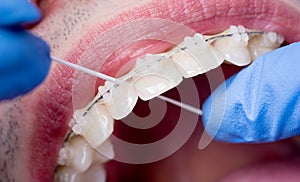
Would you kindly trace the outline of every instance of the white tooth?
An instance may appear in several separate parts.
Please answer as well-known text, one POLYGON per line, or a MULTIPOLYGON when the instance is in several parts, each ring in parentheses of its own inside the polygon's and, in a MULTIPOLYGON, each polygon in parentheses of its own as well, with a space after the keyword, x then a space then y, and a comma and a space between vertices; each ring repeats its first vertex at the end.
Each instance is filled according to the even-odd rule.
POLYGON ((59 167, 56 172, 55 174, 54 181, 55 182, 80 182, 80 176, 79 176, 80 174, 70 167, 59 167))
POLYGON ((109 114, 107 110, 104 105, 100 103, 96 103, 93 107, 92 106, 85 116, 84 114, 87 109, 86 108, 78 110, 75 111, 73 116, 74 118, 77 122, 82 134, 84 137, 93 148, 97 148, 99 146, 110 136, 113 131, 113 128, 114 120, 109 114))
POLYGON ((103 101, 108 111, 112 117, 116 119, 120 119, 125 117, 129 114, 130 114, 136 104, 138 99, 138 95, 134 89, 133 84, 129 83, 123 84, 121 84, 117 87, 113 87, 114 83, 110 82, 105 82, 105 85, 101 87, 98 89, 100 93, 107 90, 107 89, 111 88, 109 93, 104 94, 103 99, 103 101))
MULTIPOLYGON (((240 32, 236 33, 236 29, 239 29, 237 28, 231 28, 229 32, 228 33, 234 35, 231 37, 226 37, 220 38, 216 40, 213 42, 213 46, 224 55, 225 59, 229 62, 238 66, 242 66, 247 65, 251 63, 251 56, 248 49, 247 45, 248 45, 249 36, 245 33, 244 32, 240 32)), ((241 28, 238 28, 243 31, 245 31, 241 28)))
POLYGON ((85 181, 90 182, 105 182, 106 178, 106 172, 102 164, 97 163, 95 164, 94 164, 86 171, 82 173, 80 173, 76 171, 71 167, 59 167, 55 173, 54 182, 81 182, 85 181))
POLYGON ((257 59, 258 57, 279 47, 283 43, 284 39, 282 36, 276 33, 272 32, 268 32, 261 35, 257 35, 252 37, 249 41, 249 43, 248 47, 253 61, 257 59))
POLYGON ((68 161, 70 156, 70 152, 69 148, 65 147, 61 148, 59 151, 59 155, 57 160, 57 164, 62 166, 67 164, 68 161))
POLYGON ((172 60, 176 65, 178 69, 181 73, 183 77, 188 78, 204 73, 219 66, 223 61, 224 59, 214 50, 212 46, 205 41, 204 37, 200 34, 194 34, 196 35, 192 38, 190 37, 186 37, 183 43, 182 43, 177 47, 181 48, 179 50, 177 49, 178 52, 174 54, 171 58, 172 60))
MULTIPOLYGON (((239 33, 245 33, 246 32, 246 28, 244 26, 240 25, 238 25, 237 28, 239 33)), ((237 33, 237 32, 236 31, 236 33, 237 33)))
POLYGON ((275 42, 277 41, 277 34, 274 32, 268 32, 267 35, 269 40, 274 43, 275 42))
POLYGON ((86 141, 83 137, 77 136, 73 136, 68 143, 68 147, 70 157, 69 158, 67 163, 69 163, 67 165, 72 167, 78 172, 83 172, 87 170, 90 166, 92 162, 93 153, 94 151, 91 147, 86 141))
POLYGON ((104 163, 114 158, 115 155, 114 150, 112 143, 108 140, 107 140, 97 148, 95 150, 97 151, 95 158, 96 158, 100 161, 102 162, 100 163, 104 163))
POLYGON ((249 35, 246 33, 242 33, 241 36, 241 40, 244 42, 248 42, 249 40, 249 35))
MULTIPOLYGON (((229 31, 229 33, 234 34, 239 33, 239 28, 236 26, 232 26, 234 25, 230 26, 229 31)), ((227 32, 226 30, 225 32, 227 32)))
POLYGON ((149 100, 159 95, 176 86, 182 81, 182 77, 171 60, 166 58, 164 60, 158 61, 162 56, 156 55, 149 55, 141 59, 137 59, 135 70, 137 78, 135 79, 134 86, 139 97, 143 100, 149 100))

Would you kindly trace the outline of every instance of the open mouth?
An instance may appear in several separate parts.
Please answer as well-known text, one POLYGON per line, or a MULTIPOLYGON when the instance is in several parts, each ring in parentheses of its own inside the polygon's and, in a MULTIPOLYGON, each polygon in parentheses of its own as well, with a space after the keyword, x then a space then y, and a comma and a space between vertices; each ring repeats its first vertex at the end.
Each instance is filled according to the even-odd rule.
MULTIPOLYGON (((52 47, 53 55, 88 67, 112 76, 125 73, 133 67, 132 62, 148 53, 153 54, 167 52, 184 40, 186 36, 192 37, 195 32, 205 35, 214 35, 226 30, 232 25, 242 25, 247 28, 260 32, 275 32, 285 38, 286 43, 291 43, 300 40, 300 11, 285 1, 271 1, 247 0, 231 1, 224 0, 220 1, 158 1, 115 3, 111 1, 102 3, 95 1, 86 2, 48 1, 43 2, 44 19, 32 31, 44 38, 52 47), (104 7, 113 7, 116 9, 104 11, 104 7), (179 24, 186 28, 181 30, 179 24)), ((270 179, 274 173, 281 173, 284 179, 290 177, 296 178, 298 174, 292 171, 299 168, 299 163, 294 158, 297 151, 297 145, 289 140, 271 144, 257 145, 232 145, 213 142, 203 152, 197 149, 198 141, 203 131, 199 117, 198 123, 188 142, 179 150, 166 159, 150 164, 126 164, 116 161, 111 161, 106 164, 107 181, 215 181, 234 171, 239 171, 228 178, 230 181, 248 178, 250 182, 253 178, 270 179), (247 171, 246 166, 250 166, 247 171)), ((102 85, 104 82, 59 65, 54 64, 49 77, 43 85, 34 93, 23 98, 23 102, 29 102, 31 97, 43 96, 33 101, 35 117, 31 119, 32 127, 27 141, 30 151, 25 158, 28 162, 29 176, 37 181, 52 181, 55 173, 59 152, 70 129, 68 125, 75 109, 81 108, 94 98, 98 86, 102 85)), ((115 125, 115 135, 127 141, 138 144, 153 142, 162 138, 174 128, 180 112, 177 107, 168 106, 167 111, 162 122, 150 130, 134 130, 116 120, 115 125)), ((205 73, 193 78, 196 85, 199 99, 201 103, 219 83, 208 83, 205 73)), ((233 65, 222 65, 225 79, 241 69, 233 65)), ((144 102, 138 102, 133 112, 141 115, 149 113, 144 108, 149 106, 144 102)), ((234 42, 233 37, 227 36, 220 39, 219 52, 229 42, 234 42)), ((79 138, 72 145, 79 150, 89 147, 79 138)), ((177 90, 172 90, 165 93, 169 96, 179 100, 177 90)), ((80 155, 77 164, 79 170, 83 169, 86 164, 80 155)), ((105 174, 98 172, 93 178, 99 179, 105 174)), ((149 87, 144 80, 140 82, 141 87, 149 87)), ((247 65, 238 63, 232 59, 226 59, 237 65, 247 65)), ((96 159, 105 163, 106 158, 96 159)), ((242 49, 238 47, 235 51, 241 53, 242 49)), ((103 171, 102 164, 96 169, 103 171)), ((132 155, 125 150, 121 150, 127 155, 132 155)), ((82 175, 85 179, 92 180, 86 175, 82 175)), ((71 177, 65 181, 72 181, 71 177)), ((121 152, 116 150, 116 154, 121 152)))

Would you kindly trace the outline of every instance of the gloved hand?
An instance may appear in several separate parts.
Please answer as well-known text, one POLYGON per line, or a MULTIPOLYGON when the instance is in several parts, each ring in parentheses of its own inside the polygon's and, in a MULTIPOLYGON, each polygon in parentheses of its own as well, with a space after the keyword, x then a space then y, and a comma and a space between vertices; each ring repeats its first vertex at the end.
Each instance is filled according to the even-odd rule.
POLYGON ((29 91, 39 84, 44 79, 48 72, 50 64, 49 48, 47 44, 39 38, 28 32, 22 28, 22 25, 26 23, 31 23, 37 21, 41 17, 39 10, 27 0, 1 0, 0 7, 0 100, 11 98, 29 91))
POLYGON ((217 140, 234 143, 254 143, 271 142, 295 136, 300 134, 300 42, 298 42, 276 50, 266 54, 257 59, 254 63, 229 79, 212 93, 212 94, 204 104, 203 109, 203 121, 208 133, 217 140))

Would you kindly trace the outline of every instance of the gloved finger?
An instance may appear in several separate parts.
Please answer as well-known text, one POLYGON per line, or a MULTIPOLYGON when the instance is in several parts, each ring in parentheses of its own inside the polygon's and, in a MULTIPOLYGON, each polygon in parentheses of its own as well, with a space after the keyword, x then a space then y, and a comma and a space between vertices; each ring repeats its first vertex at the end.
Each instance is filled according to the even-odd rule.
POLYGON ((276 50, 266 54, 257 59, 254 63, 229 79, 208 98, 203 107, 203 121, 207 132, 211 134, 217 133, 213 136, 216 140, 235 143, 244 142, 253 143, 270 142, 295 136, 300 134, 300 42, 298 42, 276 50))
POLYGON ((0 91, 0 100, 14 97, 20 94, 26 93, 43 81, 47 74, 49 69, 50 63, 50 53, 48 45, 44 41, 28 32, 22 29, 16 28, 11 28, 9 29, 0 29, 0 84, 1 82, 0 91))
POLYGON ((41 14, 38 8, 28 0, 1 0, 0 7, 0 26, 11 26, 18 25, 26 23, 32 23, 37 21, 41 18, 41 14))

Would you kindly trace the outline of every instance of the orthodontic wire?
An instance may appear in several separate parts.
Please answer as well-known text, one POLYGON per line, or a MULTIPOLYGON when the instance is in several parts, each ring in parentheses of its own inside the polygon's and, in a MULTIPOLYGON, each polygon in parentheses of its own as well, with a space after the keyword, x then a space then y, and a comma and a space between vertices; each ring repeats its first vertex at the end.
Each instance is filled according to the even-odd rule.
MULTIPOLYGON (((83 114, 82 116, 84 117, 93 106, 101 100, 103 99, 104 94, 109 93, 110 93, 110 90, 114 87, 117 87, 120 83, 124 83, 117 79, 109 76, 102 73, 97 72, 88 68, 63 60, 55 57, 51 57, 52 60, 64 65, 91 75, 111 82, 116 83, 112 88, 109 89, 97 98, 86 110, 83 114)), ((202 110, 189 105, 170 98, 160 95, 155 98, 158 98, 174 105, 180 107, 197 115, 202 116, 203 113, 202 110)), ((223 35, 219 35, 215 36, 205 39, 206 42, 213 41, 219 38, 227 37, 231 37, 235 34, 227 34, 223 35)), ((260 31, 259 31, 256 31, 252 32, 245 32, 246 34, 251 35, 260 35, 265 33, 260 31)), ((162 59, 156 60, 157 62, 170 57, 179 52, 178 51, 178 50, 166 56, 162 56, 162 59)), ((65 142, 67 142, 74 132, 71 130, 66 137, 65 142)), ((185 50, 186 48, 187 47, 183 47, 179 49, 181 50, 185 50)), ((241 34, 243 33, 238 33, 241 34)))
MULTIPOLYGON (((110 81, 116 83, 113 87, 117 87, 120 83, 124 83, 124 80, 123 82, 117 79, 101 73, 95 71, 75 64, 58 58, 52 57, 53 60, 57 62, 70 67, 89 74, 105 80, 110 81)), ((203 112, 199 109, 194 107, 180 102, 170 98, 164 97, 157 97, 160 98, 160 99, 175 105, 183 108, 189 111, 198 115, 203 112)), ((103 98, 104 94, 105 94, 109 93, 111 89, 109 89, 101 95, 91 104, 83 114, 82 116, 84 117, 91 108, 103 98)))
MULTIPOLYGON (((76 64, 55 57, 51 57, 52 60, 57 62, 58 63, 65 65, 72 68, 83 72, 96 77, 115 83, 116 84, 112 87, 116 87, 120 84, 122 84, 126 83, 126 81, 122 81, 120 80, 104 74, 76 64)), ((201 116, 202 114, 202 110, 189 105, 170 98, 160 95, 155 98, 158 98, 165 101, 182 108, 195 114, 201 116)), ((108 93, 109 93, 112 88, 110 88, 96 99, 86 110, 83 114, 83 118, 93 106, 101 100, 102 100, 104 95, 108 93)), ((223 35, 219 35, 215 36, 205 39, 206 42, 213 41, 220 38, 229 37, 231 37, 235 34, 227 34, 223 35)), ((254 31, 250 32, 243 32, 249 35, 259 35, 264 34, 264 32, 258 31, 254 31)), ((177 51, 176 51, 166 56, 162 56, 162 58, 157 60, 153 60, 158 62, 164 59, 168 58, 177 53, 177 51)), ((184 50, 187 48, 185 47, 179 49, 184 50)), ((237 34, 241 34, 243 33, 239 33, 237 34)), ((147 66, 149 65, 144 65, 147 66)))

